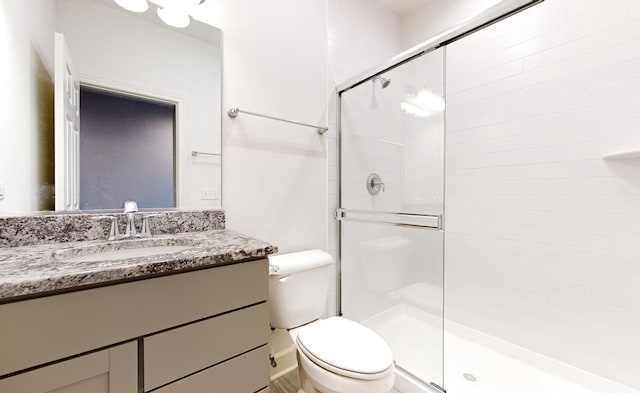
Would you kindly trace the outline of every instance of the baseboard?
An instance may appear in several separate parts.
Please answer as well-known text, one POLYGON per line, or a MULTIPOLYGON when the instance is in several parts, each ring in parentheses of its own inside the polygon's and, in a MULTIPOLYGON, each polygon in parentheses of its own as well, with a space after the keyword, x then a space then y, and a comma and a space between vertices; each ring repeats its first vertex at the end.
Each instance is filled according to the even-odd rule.
POLYGON ((296 350, 295 346, 291 346, 273 354, 276 361, 277 365, 276 367, 271 367, 270 372, 270 380, 274 380, 296 369, 297 367, 296 350))

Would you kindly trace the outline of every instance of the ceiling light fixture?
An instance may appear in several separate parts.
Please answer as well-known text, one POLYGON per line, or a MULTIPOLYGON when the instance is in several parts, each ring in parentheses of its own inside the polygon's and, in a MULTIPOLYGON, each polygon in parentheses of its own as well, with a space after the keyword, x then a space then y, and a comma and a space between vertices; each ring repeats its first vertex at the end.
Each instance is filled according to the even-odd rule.
POLYGON ((191 16, 195 7, 205 2, 205 0, 114 0, 118 5, 130 11, 139 13, 147 11, 149 7, 149 3, 157 7, 157 14, 162 21, 168 25, 178 28, 182 28, 186 27, 190 24, 191 16))
POLYGON ((157 14, 164 23, 171 26, 178 28, 182 28, 187 27, 190 23, 190 16, 186 13, 182 11, 179 7, 169 6, 171 7, 159 8, 157 10, 157 14))
POLYGON ((203 0, 165 0, 156 11, 161 20, 167 24, 174 27, 181 28, 187 27, 190 23, 192 11, 197 6, 205 2, 203 0))
POLYGON ((139 13, 147 11, 148 7, 147 0, 114 0, 118 5, 130 11, 134 12, 139 13))

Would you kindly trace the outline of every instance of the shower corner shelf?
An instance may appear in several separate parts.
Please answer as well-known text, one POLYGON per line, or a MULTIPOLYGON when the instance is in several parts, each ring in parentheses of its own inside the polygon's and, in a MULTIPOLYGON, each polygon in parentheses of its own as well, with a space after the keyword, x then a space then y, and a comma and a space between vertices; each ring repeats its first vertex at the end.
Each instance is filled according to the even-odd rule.
POLYGON ((640 158, 640 148, 635 148, 637 149, 632 149, 628 150, 620 151, 604 154, 602 157, 603 160, 618 160, 629 159, 640 158))

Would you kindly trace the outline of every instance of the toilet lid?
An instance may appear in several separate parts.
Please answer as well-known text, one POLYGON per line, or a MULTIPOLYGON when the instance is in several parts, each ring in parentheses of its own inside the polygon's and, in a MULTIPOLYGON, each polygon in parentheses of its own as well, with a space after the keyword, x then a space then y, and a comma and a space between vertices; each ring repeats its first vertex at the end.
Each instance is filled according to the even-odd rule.
POLYGON ((393 355, 390 348, 382 338, 371 330, 357 323, 341 317, 334 317, 319 321, 298 329, 297 341, 303 351, 308 353, 311 359, 315 358, 329 365, 333 372, 343 370, 350 373, 365 374, 377 374, 387 370, 393 365, 393 355))

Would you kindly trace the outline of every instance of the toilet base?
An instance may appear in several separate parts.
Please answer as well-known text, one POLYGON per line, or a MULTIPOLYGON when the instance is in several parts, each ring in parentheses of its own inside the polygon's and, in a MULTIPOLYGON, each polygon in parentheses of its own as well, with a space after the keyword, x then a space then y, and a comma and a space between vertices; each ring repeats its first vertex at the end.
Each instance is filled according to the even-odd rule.
POLYGON ((298 367, 298 371, 301 387, 298 391, 298 393, 325 393, 319 391, 314 387, 309 378, 307 374, 301 365, 300 354, 296 348, 296 354, 298 367))
POLYGON ((316 386, 320 385, 318 381, 314 381, 309 376, 302 365, 299 351, 296 349, 296 353, 298 365, 298 371, 301 384, 301 387, 298 391, 298 393, 343 393, 341 392, 337 392, 325 386, 320 386, 321 390, 316 389, 316 386))

